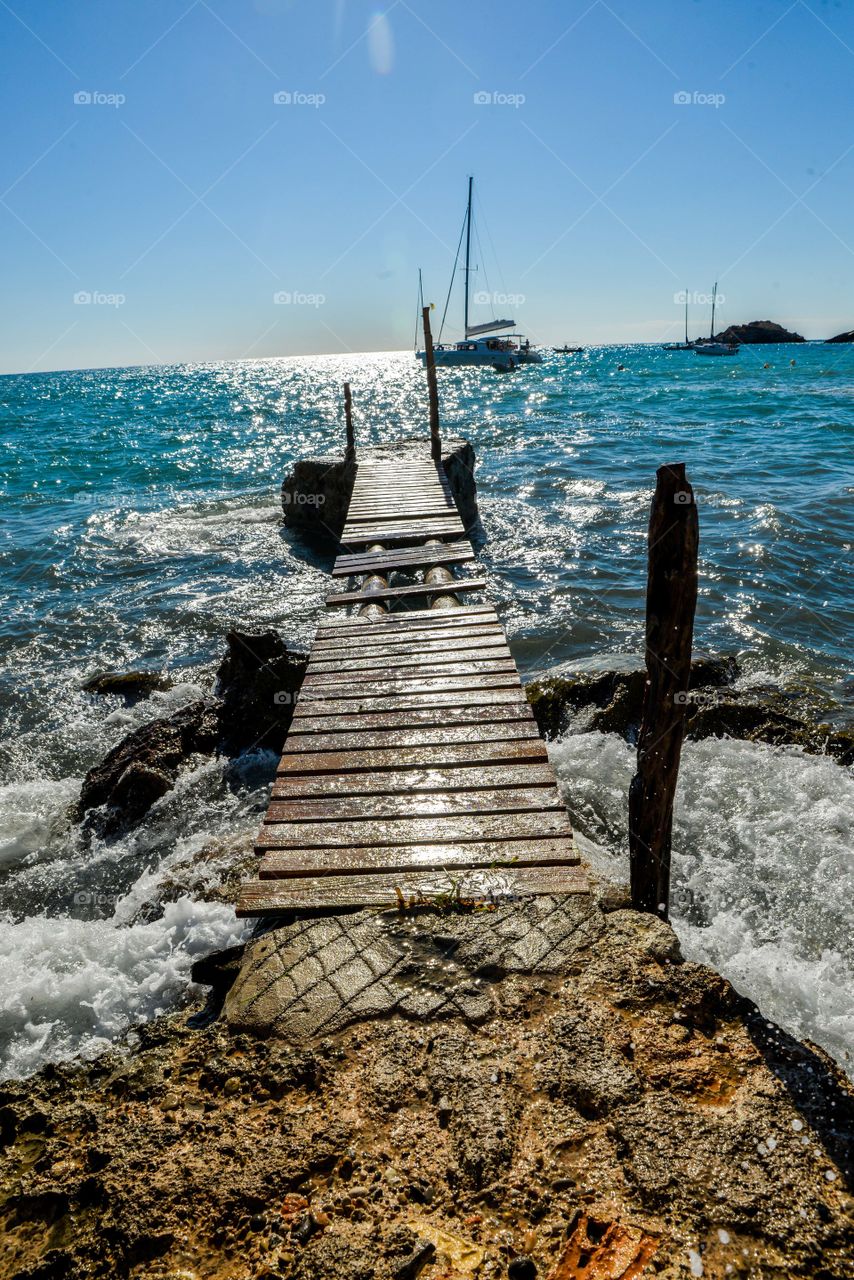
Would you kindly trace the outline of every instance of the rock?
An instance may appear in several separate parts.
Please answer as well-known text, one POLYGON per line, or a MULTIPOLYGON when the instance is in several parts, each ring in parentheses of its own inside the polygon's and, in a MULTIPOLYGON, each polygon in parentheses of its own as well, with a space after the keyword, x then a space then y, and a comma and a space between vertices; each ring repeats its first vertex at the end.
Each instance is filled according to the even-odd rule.
POLYGON ((219 749, 227 755, 235 755, 247 750, 262 749, 281 753, 307 663, 307 655, 290 650, 278 632, 270 631, 258 635, 232 631, 226 636, 227 652, 217 674, 216 692, 219 698, 219 749))
MULTIPOLYGON (((761 687, 738 689, 730 687, 739 672, 735 658, 729 656, 694 659, 686 704, 686 737, 691 740, 725 736, 775 745, 795 745, 812 754, 829 755, 845 766, 854 763, 854 730, 825 723, 821 717, 830 707, 812 689, 761 687)), ((631 743, 636 741, 641 719, 646 673, 642 668, 588 672, 565 667, 528 682, 525 691, 542 735, 554 739, 571 726, 580 730, 618 733, 631 743)))
POLYGON ((85 777, 76 811, 78 820, 91 810, 106 806, 106 812, 97 824, 101 834, 114 835, 139 820, 155 801, 173 786, 180 766, 192 754, 209 754, 215 750, 219 736, 218 704, 207 698, 191 703, 169 718, 153 720, 128 735, 85 777))
POLYGON ((82 685, 84 691, 99 695, 118 695, 124 698, 126 702, 131 703, 141 700, 154 692, 166 691, 172 687, 173 680, 160 672, 140 671, 123 672, 106 672, 93 676, 82 685))
MULTIPOLYGON (((588 730, 619 733, 631 741, 636 737, 640 724, 647 674, 641 667, 588 672, 581 672, 565 667, 528 682, 526 694, 541 733, 547 738, 557 737, 568 725, 572 713, 587 708, 594 709, 585 725, 588 730)), ((718 688, 731 684, 738 674, 738 666, 734 656, 700 656, 692 661, 689 689, 718 688)))
POLYGON ((788 330, 776 323, 769 320, 762 320, 740 325, 733 325, 715 336, 715 341, 724 342, 738 342, 748 344, 803 343, 807 340, 801 335, 788 330))
POLYGON ((850 330, 839 334, 825 341, 828 343, 847 343, 854 342, 854 330, 850 330))

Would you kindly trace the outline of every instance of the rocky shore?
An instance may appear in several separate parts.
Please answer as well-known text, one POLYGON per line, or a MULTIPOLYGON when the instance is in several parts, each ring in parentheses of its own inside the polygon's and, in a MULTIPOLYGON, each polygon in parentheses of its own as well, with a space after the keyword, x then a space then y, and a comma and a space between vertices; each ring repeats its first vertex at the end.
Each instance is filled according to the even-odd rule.
POLYGON ((800 334, 786 329, 777 323, 769 320, 759 320, 740 325, 732 325, 715 336, 715 341, 726 342, 737 342, 746 344, 781 343, 803 343, 807 340, 800 334))
POLYGON ((453 1277, 507 1277, 511 1280, 618 1280, 638 1276, 844 1279, 854 1263, 850 1189, 854 1096, 838 1068, 817 1048, 792 1041, 710 969, 684 962, 670 927, 624 908, 612 893, 608 899, 541 900, 474 914, 356 915, 285 923, 238 954, 201 963, 195 975, 214 986, 179 1012, 154 1022, 93 1064, 51 1069, 0 1089, 0 1275, 16 1280, 111 1277, 153 1280, 449 1280, 453 1277))

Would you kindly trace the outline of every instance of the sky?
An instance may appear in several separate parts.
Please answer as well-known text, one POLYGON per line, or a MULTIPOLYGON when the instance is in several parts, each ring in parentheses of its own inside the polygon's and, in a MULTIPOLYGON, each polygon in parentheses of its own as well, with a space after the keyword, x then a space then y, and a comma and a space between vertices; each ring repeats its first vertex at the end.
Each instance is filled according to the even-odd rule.
MULTIPOLYGON (((0 152, 0 372, 411 348, 420 268, 426 297, 442 312, 464 211, 467 175, 475 175, 478 270, 472 275, 475 320, 508 313, 534 342, 606 343, 670 340, 681 336, 684 290, 689 291, 691 333, 708 331, 710 292, 719 281, 719 325, 768 318, 816 339, 854 326, 854 0, 530 0, 520 5, 395 0, 383 7, 345 0, 0 0, 3 142, 0 152)), ((444 337, 460 336, 462 309, 458 275, 444 337)))

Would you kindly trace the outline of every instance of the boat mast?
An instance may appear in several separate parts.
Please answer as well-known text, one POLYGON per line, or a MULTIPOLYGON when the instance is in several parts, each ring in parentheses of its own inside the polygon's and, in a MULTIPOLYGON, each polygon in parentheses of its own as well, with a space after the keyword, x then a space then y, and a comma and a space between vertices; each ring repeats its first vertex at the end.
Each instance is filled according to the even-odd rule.
POLYGON ((688 344, 688 292, 686 289, 685 317, 685 341, 686 347, 688 344))
POLYGON ((469 319, 469 287, 470 265, 471 232, 472 218, 472 199, 473 177, 471 174, 468 180, 468 193, 466 229, 465 287, 464 318, 464 335, 468 337, 469 319))
POLYGON ((415 344, 414 348, 417 352, 418 346, 418 334, 419 324, 422 318, 423 301, 422 270, 419 266, 418 275, 418 299, 416 311, 415 338, 415 344))
POLYGON ((714 283, 713 290, 711 320, 710 340, 714 340, 714 324, 715 310, 716 296, 717 282, 714 283))

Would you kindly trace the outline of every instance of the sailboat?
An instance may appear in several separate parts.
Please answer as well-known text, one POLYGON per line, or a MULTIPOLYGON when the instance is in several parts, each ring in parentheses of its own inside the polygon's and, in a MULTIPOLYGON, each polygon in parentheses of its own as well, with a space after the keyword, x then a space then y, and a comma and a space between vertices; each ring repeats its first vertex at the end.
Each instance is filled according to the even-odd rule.
POLYGON ((711 326, 709 339, 698 339, 693 348, 697 354, 705 356, 734 356, 738 351, 739 343, 727 343, 716 341, 714 337, 714 323, 717 283, 716 281, 713 287, 711 322, 711 326))
MULTIPOLYGON (((433 348, 436 366, 459 366, 486 365, 500 371, 509 371, 521 364, 542 362, 542 357, 522 334, 505 332, 516 328, 513 319, 498 319, 478 324, 470 324, 470 297, 473 177, 469 175, 467 205, 464 225, 465 241, 464 292, 463 339, 451 344, 441 343, 441 335, 456 274, 463 234, 461 234, 439 335, 439 343, 433 348)), ((422 362, 426 362, 426 353, 418 350, 417 355, 422 362)))
POLYGON ((688 293, 686 289, 685 312, 685 338, 684 342, 679 342, 662 344, 662 349, 667 351, 688 350, 692 349, 695 344, 688 340, 688 293))

